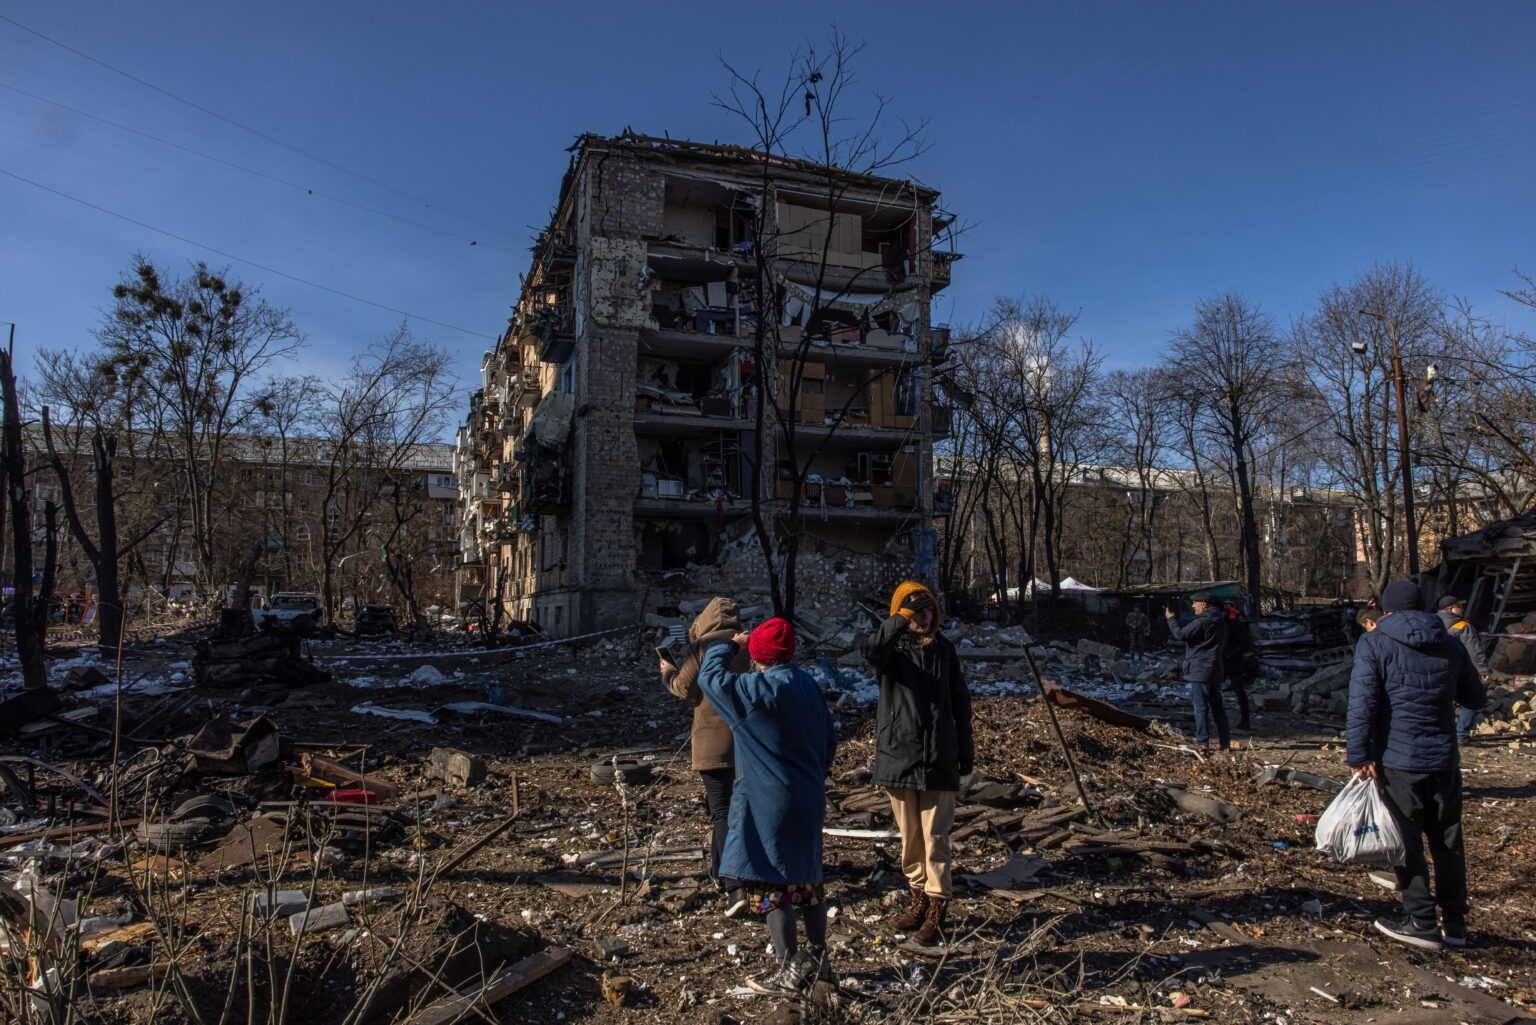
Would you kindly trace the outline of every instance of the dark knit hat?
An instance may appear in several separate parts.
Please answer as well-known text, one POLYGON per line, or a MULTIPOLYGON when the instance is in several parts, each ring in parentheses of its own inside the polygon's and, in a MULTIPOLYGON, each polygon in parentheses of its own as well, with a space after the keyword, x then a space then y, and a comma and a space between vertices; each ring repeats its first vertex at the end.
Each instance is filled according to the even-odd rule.
POLYGON ((1465 607, 1465 600, 1459 597, 1452 595, 1445 595, 1440 598, 1436 605, 1437 611, 1442 611, 1457 606, 1465 607))
POLYGON ((767 666, 790 662, 793 658, 797 647, 796 637, 792 625, 782 618, 773 618, 764 622, 751 632, 748 641, 748 651, 752 659, 762 665, 767 666))
POLYGON ((1200 602, 1208 604, 1213 604, 1213 597, 1210 592, 1201 590, 1190 595, 1190 602, 1200 602))
POLYGON ((1381 594, 1380 607, 1387 612, 1410 611, 1422 611, 1424 604, 1422 592, 1418 585, 1410 580, 1399 580, 1388 584, 1381 594))

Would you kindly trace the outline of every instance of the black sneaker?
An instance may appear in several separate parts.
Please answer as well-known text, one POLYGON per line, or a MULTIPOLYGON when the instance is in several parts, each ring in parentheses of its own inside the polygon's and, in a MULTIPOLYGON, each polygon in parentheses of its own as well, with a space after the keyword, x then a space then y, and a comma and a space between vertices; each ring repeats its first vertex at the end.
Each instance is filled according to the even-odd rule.
POLYGON ((1405 916, 1400 918, 1377 918, 1374 922, 1374 927, 1383 934, 1401 943, 1429 950, 1439 950, 1444 947, 1440 930, 1432 926, 1428 927, 1419 926, 1410 918, 1405 916))
POLYGON ((1465 922, 1451 919, 1442 922, 1442 935, 1443 941, 1446 945, 1456 947, 1463 947, 1467 945, 1467 938, 1465 922))
POLYGON ((795 977, 791 972, 789 964, 779 964, 771 971, 765 974, 748 978, 745 983, 749 988, 761 994, 777 996, 795 996, 800 993, 793 981, 795 977))
POLYGON ((803 950, 804 956, 809 959, 814 967, 814 979, 818 982, 825 982, 837 987, 839 982, 838 978, 832 968, 829 954, 825 947, 808 944, 803 950))
POLYGON ((800 951, 767 975, 750 978, 746 981, 748 987, 762 994, 787 997, 802 996, 816 976, 817 967, 805 951, 800 951))
POLYGON ((739 889, 733 889, 726 895, 726 906, 724 912, 726 918, 735 918, 744 912, 748 905, 748 900, 743 890, 739 889))

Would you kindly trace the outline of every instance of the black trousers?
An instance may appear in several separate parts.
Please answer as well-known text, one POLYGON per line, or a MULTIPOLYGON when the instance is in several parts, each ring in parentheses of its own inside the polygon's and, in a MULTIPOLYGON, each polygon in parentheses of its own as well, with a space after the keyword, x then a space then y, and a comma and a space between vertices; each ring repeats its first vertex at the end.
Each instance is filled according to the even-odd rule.
POLYGON ((1444 921, 1464 924, 1468 908, 1466 865, 1462 828, 1462 787, 1459 767, 1425 774, 1381 767, 1382 794, 1403 836, 1408 854, 1404 865, 1395 869, 1405 913, 1418 925, 1429 927, 1435 924, 1437 903, 1444 921), (1434 893, 1431 889, 1423 841, 1426 837, 1434 871, 1434 893))
POLYGON ((722 888, 728 889, 735 886, 735 881, 720 877, 720 868, 728 829, 729 809, 734 783, 735 773, 733 769, 700 770, 700 775, 704 790, 706 808, 711 820, 711 850, 710 875, 722 888))
POLYGON ((1241 673, 1233 672, 1227 678, 1226 687, 1234 694, 1239 712, 1239 723, 1246 726, 1250 719, 1250 704, 1247 689, 1247 677, 1241 673))

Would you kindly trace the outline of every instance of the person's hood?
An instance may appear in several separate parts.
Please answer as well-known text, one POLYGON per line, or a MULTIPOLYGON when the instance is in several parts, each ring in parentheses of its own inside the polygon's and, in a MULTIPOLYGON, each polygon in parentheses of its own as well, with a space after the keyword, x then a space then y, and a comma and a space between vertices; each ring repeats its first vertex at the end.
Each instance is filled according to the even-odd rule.
POLYGON ((927 594, 933 601, 935 614, 932 627, 928 632, 929 636, 936 635, 940 630, 943 624, 943 610, 935 594, 919 582, 908 580, 900 584, 894 591, 890 602, 889 615, 895 615, 902 604, 909 596, 918 593, 927 594))
POLYGON ((710 601, 694 620, 688 635, 690 641, 696 641, 707 635, 727 631, 733 634, 741 631, 740 607, 736 600, 728 597, 716 597, 710 601))
POLYGON ((1379 621, 1375 632, 1416 650, 1429 650, 1450 639, 1445 626, 1437 614, 1413 610, 1404 610, 1388 614, 1379 621))

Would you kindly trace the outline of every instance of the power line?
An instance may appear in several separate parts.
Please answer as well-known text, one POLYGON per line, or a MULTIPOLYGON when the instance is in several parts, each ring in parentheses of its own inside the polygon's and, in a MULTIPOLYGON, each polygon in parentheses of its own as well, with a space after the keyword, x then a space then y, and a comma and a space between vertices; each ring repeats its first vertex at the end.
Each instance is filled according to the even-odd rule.
POLYGON ((496 250, 513 255, 521 255, 518 251, 488 243, 482 243, 473 238, 374 208, 297 183, 289 181, 260 170, 174 142, 39 95, 1 81, 0 87, 71 113, 195 156, 224 165, 296 190, 402 223, 464 241, 471 245, 496 250))
POLYGON ((482 220, 468 214, 437 204, 368 175, 332 161, 227 116, 179 95, 31 28, 1 13, 0 20, 90 62, 207 115, 316 162, 418 203, 430 209, 449 214, 513 238, 521 238, 521 234, 482 220))
POLYGON ((481 339, 496 340, 493 336, 415 314, 411 312, 348 293, 202 243, 125 215, 1 168, 0 174, 97 211, 195 247, 206 250, 220 256, 335 295, 425 323, 445 328, 481 339))

